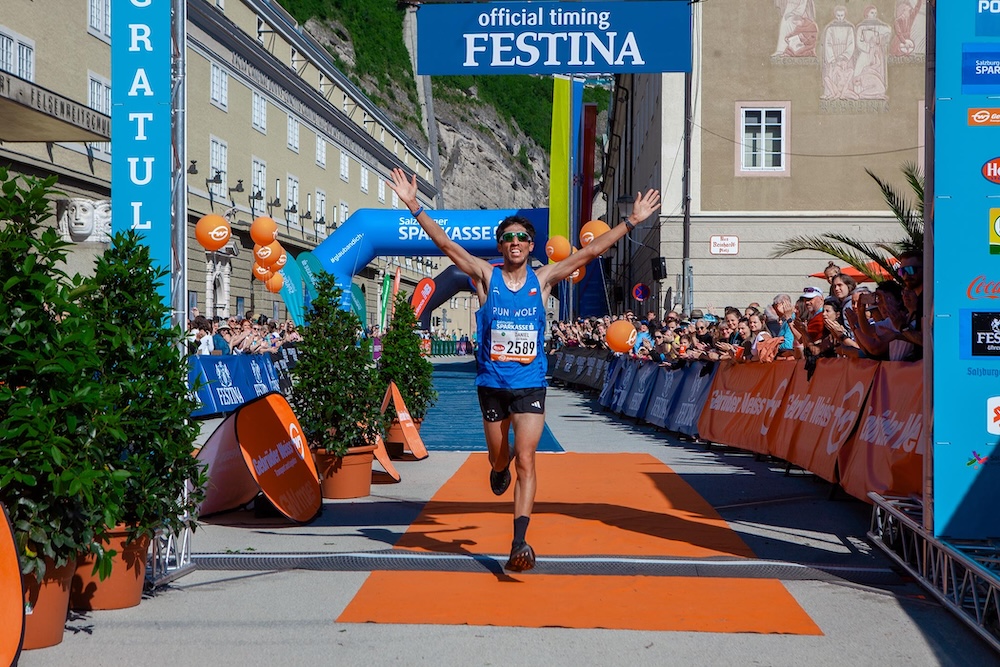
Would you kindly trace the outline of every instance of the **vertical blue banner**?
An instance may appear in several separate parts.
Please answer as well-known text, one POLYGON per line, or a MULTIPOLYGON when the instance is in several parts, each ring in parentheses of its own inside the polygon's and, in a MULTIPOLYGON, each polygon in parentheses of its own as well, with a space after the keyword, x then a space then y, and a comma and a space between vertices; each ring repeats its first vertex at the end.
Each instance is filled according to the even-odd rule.
MULTIPOLYGON (((156 264, 166 270, 171 268, 171 35, 171 0, 126 0, 115 3, 111 18, 112 166, 112 233, 133 229, 142 235, 156 264)), ((160 292, 166 303, 170 304, 170 280, 161 284, 160 292)))
POLYGON ((994 248, 1000 248, 1000 126, 1000 100, 995 97, 1000 91, 1000 3, 961 0, 940 4, 937 14, 935 124, 934 242, 933 255, 934 274, 933 349, 934 360, 933 423, 934 535, 942 538, 978 540, 1000 536, 1000 514, 989 509, 1000 483, 1000 318, 1000 256, 994 248))

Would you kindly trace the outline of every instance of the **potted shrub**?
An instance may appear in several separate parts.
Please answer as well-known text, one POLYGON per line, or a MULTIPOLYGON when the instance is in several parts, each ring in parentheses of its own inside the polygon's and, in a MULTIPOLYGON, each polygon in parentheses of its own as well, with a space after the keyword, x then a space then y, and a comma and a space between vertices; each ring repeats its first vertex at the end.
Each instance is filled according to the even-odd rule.
POLYGON ((60 643, 66 615, 70 584, 78 553, 91 550, 97 533, 120 514, 125 473, 104 468, 103 444, 119 429, 120 414, 105 407, 93 329, 76 302, 86 286, 80 276, 68 277, 64 271, 67 245, 51 226, 42 225, 50 216, 49 199, 56 179, 11 178, 7 169, 0 168, 0 339, 3 363, 0 367, 0 483, 0 500, 9 510, 27 590, 26 649, 60 643), (51 614, 56 625, 43 627, 44 619, 51 614), (46 595, 59 593, 53 600, 46 595))
MULTIPOLYGON (((378 377, 380 389, 383 396, 390 382, 394 382, 399 390, 410 416, 418 428, 430 407, 436 402, 437 394, 433 386, 433 366, 421 353, 421 339, 417 334, 418 324, 415 314, 404 293, 400 293, 396 297, 393 314, 388 327, 382 337, 382 353, 379 360, 378 377)), ((401 430, 391 401, 386 412, 386 420, 392 419, 386 438, 386 447, 392 457, 402 455, 404 445, 401 430)))
POLYGON ((181 355, 186 333, 178 326, 168 326, 170 311, 157 289, 169 272, 153 265, 150 251, 135 232, 115 235, 110 246, 96 261, 91 290, 82 298, 82 312, 95 329, 94 348, 100 361, 99 372, 103 404, 121 416, 116 433, 103 442, 103 465, 109 470, 126 471, 121 508, 115 520, 100 537, 102 546, 81 557, 73 585, 71 607, 84 610, 122 608, 139 604, 144 583, 148 546, 158 529, 177 533, 189 525, 193 530, 195 513, 204 496, 205 470, 193 455, 194 443, 201 429, 190 416, 197 406, 187 386, 187 367, 181 355), (109 547, 115 552, 114 564, 96 558, 109 547))
POLYGON ((301 340, 298 344, 298 362, 295 368, 291 404, 315 457, 324 497, 361 497, 369 494, 375 437, 381 432, 380 394, 375 383, 370 353, 360 345, 361 323, 353 312, 341 308, 341 292, 331 274, 322 274, 316 281, 316 296, 311 302, 301 340), (349 474, 353 476, 346 489, 340 491, 339 486, 349 474))

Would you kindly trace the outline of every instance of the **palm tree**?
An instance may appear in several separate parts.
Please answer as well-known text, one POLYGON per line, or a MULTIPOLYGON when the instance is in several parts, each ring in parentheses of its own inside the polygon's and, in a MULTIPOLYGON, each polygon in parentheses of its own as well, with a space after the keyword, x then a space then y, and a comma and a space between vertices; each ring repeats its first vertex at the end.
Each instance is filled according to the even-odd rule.
POLYGON ((828 233, 817 236, 796 236, 779 243, 771 256, 776 258, 802 251, 811 250, 830 255, 850 265, 876 282, 884 280, 886 274, 898 280, 891 260, 908 251, 923 253, 924 245, 924 178, 916 164, 907 161, 901 168, 910 189, 910 193, 902 193, 866 168, 866 172, 878 185, 886 203, 903 229, 903 238, 894 242, 865 243, 841 234, 828 233), (886 273, 882 275, 876 267, 881 267, 886 273))

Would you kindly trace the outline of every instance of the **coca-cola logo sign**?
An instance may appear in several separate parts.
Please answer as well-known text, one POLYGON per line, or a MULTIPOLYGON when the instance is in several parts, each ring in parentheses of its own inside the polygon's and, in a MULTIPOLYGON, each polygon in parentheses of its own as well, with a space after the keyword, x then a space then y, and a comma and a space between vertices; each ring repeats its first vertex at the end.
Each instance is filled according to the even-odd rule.
POLYGON ((983 275, 979 275, 970 282, 967 289, 967 296, 970 300, 987 299, 1000 299, 1000 281, 993 281, 989 280, 983 275))

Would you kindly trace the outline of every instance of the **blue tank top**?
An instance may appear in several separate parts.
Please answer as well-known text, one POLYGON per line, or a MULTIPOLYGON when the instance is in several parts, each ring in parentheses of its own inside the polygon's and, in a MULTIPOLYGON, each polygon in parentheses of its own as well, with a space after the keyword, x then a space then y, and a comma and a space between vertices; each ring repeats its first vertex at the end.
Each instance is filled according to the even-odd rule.
POLYGON ((487 301, 476 313, 480 344, 477 351, 478 368, 476 386, 511 389, 546 387, 546 360, 543 349, 545 313, 540 284, 533 270, 528 266, 525 283, 516 291, 511 291, 503 280, 501 268, 495 267, 491 276, 487 301))

